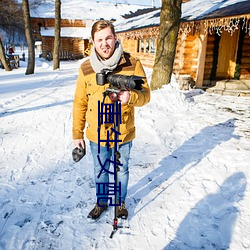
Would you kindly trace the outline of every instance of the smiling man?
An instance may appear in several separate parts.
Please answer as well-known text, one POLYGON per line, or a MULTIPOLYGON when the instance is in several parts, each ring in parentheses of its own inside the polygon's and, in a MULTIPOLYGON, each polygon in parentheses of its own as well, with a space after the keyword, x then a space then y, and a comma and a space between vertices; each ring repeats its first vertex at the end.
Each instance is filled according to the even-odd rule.
MULTIPOLYGON (((118 40, 112 22, 101 20, 95 23, 92 27, 91 35, 93 43, 93 49, 89 59, 82 63, 80 68, 76 86, 73 108, 73 138, 75 146, 81 148, 85 148, 85 139, 84 132, 85 126, 87 123, 86 133, 86 137, 89 141, 91 151, 93 158, 94 171, 96 187, 96 197, 97 201, 94 207, 88 215, 89 218, 96 219, 108 208, 108 201, 110 201, 109 193, 110 184, 109 180, 110 166, 112 162, 111 156, 114 155, 114 141, 115 133, 112 132, 113 124, 107 122, 100 126, 99 123, 100 116, 99 109, 99 102, 104 100, 103 96, 110 84, 98 85, 96 81, 96 74, 107 70, 113 74, 120 75, 130 76, 134 75, 142 77, 143 81, 141 90, 133 89, 120 89, 117 98, 121 106, 121 121, 119 133, 120 133, 119 139, 120 164, 117 179, 119 186, 119 205, 117 200, 115 201, 116 207, 116 213, 118 218, 123 217, 127 218, 128 211, 125 205, 129 174, 129 169, 128 165, 130 156, 130 152, 132 145, 132 141, 135 137, 134 110, 135 106, 142 106, 149 102, 150 98, 150 91, 143 68, 140 62, 124 51, 121 44, 118 40)), ((111 99, 105 100, 105 104, 114 104, 111 99)))

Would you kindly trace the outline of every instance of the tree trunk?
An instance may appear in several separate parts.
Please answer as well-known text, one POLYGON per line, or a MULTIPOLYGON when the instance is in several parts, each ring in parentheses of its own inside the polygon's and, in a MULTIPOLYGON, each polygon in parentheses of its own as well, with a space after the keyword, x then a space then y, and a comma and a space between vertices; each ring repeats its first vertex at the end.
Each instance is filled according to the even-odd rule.
POLYGON ((153 71, 151 84, 150 85, 152 90, 156 89, 161 88, 163 84, 167 84, 170 83, 175 55, 175 51, 177 42, 180 21, 181 13, 181 6, 182 0, 162 0, 162 5, 160 17, 160 27, 157 48, 155 61, 153 71))
POLYGON ((55 0, 55 26, 54 41, 53 58, 53 70, 60 68, 59 47, 60 49, 60 35, 61 11, 61 0, 55 0))
POLYGON ((1 63, 6 71, 11 71, 11 69, 7 62, 5 53, 3 44, 2 43, 1 36, 0 39, 0 59, 1 63))
POLYGON ((25 34, 28 47, 28 63, 25 75, 33 74, 34 73, 35 63, 35 56, 34 43, 32 35, 32 30, 30 18, 29 1, 27 0, 22 0, 22 6, 24 18, 24 20, 25 34))

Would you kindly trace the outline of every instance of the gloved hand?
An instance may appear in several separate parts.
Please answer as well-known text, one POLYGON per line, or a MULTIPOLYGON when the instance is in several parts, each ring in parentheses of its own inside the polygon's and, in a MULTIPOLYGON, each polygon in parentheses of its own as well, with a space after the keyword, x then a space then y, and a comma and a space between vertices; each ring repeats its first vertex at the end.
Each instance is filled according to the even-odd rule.
POLYGON ((84 156, 86 154, 85 143, 83 139, 77 139, 79 140, 74 140, 74 143, 76 147, 72 152, 72 157, 75 162, 79 162, 84 156))

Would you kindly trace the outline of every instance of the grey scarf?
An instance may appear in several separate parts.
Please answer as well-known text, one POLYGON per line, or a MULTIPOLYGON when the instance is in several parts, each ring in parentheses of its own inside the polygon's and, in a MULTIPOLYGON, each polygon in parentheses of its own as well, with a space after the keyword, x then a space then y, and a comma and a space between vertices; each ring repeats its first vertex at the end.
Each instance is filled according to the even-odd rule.
POLYGON ((100 73, 103 69, 105 69, 113 71, 117 66, 119 62, 123 52, 123 48, 120 42, 117 41, 115 47, 114 53, 113 54, 110 58, 106 60, 102 60, 95 50, 94 46, 93 45, 92 51, 90 55, 90 63, 93 69, 96 73, 100 73))

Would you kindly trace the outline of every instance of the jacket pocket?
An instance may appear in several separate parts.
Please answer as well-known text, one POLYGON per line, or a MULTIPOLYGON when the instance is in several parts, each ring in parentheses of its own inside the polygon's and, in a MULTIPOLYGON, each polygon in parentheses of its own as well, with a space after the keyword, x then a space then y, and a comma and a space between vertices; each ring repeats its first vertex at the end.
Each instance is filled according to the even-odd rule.
POLYGON ((120 126, 121 134, 127 133, 128 132, 132 130, 133 128, 134 130, 134 109, 129 107, 127 107, 123 110, 122 111, 122 118, 121 120, 122 124, 120 126))

